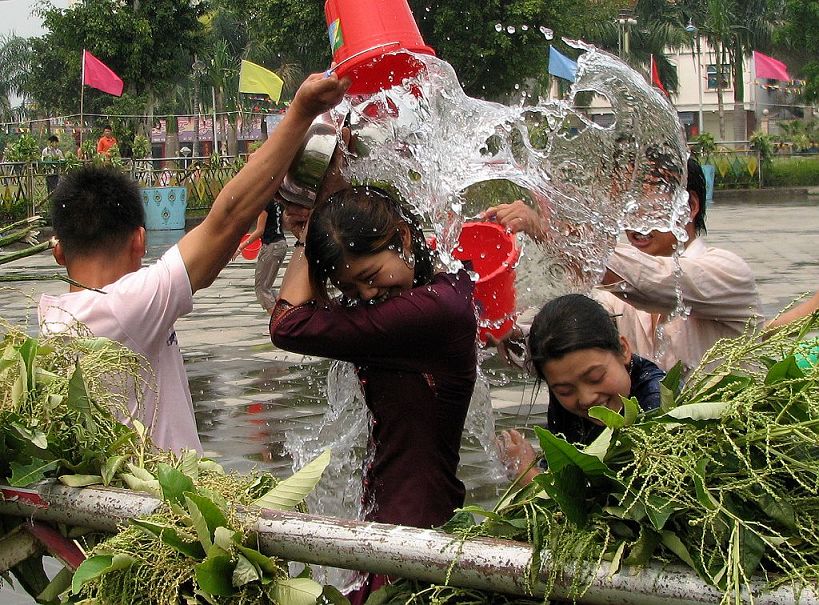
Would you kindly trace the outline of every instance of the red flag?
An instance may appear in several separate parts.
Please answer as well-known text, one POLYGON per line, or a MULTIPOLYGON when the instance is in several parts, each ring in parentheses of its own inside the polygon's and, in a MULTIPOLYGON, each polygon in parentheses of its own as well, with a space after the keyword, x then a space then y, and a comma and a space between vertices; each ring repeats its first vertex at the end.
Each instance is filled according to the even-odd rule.
POLYGON ((651 76, 652 84, 658 88, 667 96, 669 96, 659 76, 658 69, 652 53, 650 56, 650 60, 651 76))
POLYGON ((95 88, 112 95, 121 96, 123 89, 123 82, 112 70, 86 50, 83 50, 83 84, 95 88))
POLYGON ((754 61, 756 78, 760 78, 773 79, 783 81, 789 81, 792 79, 788 73, 787 67, 784 63, 757 51, 753 51, 753 57, 754 61))

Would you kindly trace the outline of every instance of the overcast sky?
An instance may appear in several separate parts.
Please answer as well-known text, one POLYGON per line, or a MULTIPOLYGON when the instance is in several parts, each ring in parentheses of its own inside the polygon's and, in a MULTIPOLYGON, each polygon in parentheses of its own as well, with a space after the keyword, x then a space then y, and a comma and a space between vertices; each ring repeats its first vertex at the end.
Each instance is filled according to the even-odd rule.
MULTIPOLYGON (((33 8, 36 7, 38 0, 0 0, 0 34, 8 35, 12 33, 25 37, 41 35, 43 31, 39 18, 31 14, 33 8)), ((66 7, 69 0, 52 0, 53 4, 58 7, 66 7)))

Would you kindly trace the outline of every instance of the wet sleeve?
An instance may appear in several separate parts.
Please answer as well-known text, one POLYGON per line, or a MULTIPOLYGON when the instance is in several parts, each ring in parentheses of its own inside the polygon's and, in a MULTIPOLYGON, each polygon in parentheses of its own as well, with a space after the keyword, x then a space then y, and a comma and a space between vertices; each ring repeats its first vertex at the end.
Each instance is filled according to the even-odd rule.
POLYGON ((758 294, 754 277, 747 263, 729 251, 712 248, 697 256, 665 257, 651 256, 628 245, 618 245, 606 264, 623 279, 602 288, 637 308, 650 313, 671 314, 676 307, 680 287, 684 304, 690 308, 691 315, 703 319, 744 322, 754 313, 760 313, 758 294))
POLYGON ((475 338, 476 322, 472 300, 473 284, 465 272, 437 278, 429 285, 416 288, 377 304, 346 308, 335 305, 322 306, 314 302, 284 310, 278 318, 270 323, 273 343, 279 348, 300 353, 360 363, 391 360, 397 365, 416 366, 408 360, 422 360, 458 338, 475 338))

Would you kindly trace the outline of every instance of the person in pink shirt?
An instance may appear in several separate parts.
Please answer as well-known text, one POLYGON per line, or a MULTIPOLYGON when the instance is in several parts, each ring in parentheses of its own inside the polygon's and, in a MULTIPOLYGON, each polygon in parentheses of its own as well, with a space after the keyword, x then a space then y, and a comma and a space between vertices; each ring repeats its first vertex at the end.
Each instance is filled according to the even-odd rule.
POLYGON ((314 73, 302 84, 282 121, 253 158, 221 191, 204 221, 188 233, 152 266, 141 267, 145 249, 145 221, 141 196, 136 183, 113 167, 87 167, 71 172, 55 189, 52 208, 52 223, 59 242, 53 252, 56 262, 66 267, 72 282, 68 293, 57 296, 43 295, 38 308, 41 329, 45 334, 88 332, 118 341, 144 357, 149 364, 144 368, 145 388, 130 398, 131 415, 150 429, 153 442, 160 449, 202 451, 196 426, 190 392, 174 327, 175 320, 191 311, 193 293, 210 285, 235 252, 247 225, 259 214, 273 196, 313 118, 339 103, 350 81, 314 73))

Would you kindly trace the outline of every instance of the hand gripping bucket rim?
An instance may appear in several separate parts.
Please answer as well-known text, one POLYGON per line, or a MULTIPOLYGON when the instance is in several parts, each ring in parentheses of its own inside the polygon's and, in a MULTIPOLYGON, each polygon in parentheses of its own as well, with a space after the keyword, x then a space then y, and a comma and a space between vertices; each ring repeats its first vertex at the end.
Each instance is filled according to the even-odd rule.
POLYGON ((520 253, 515 237, 504 228, 496 223, 484 222, 463 223, 458 245, 452 253, 456 259, 472 261, 473 269, 479 276, 475 289, 475 301, 479 308, 482 322, 491 325, 480 325, 480 339, 485 342, 487 333, 499 338, 511 328, 516 314, 515 269, 520 253))

